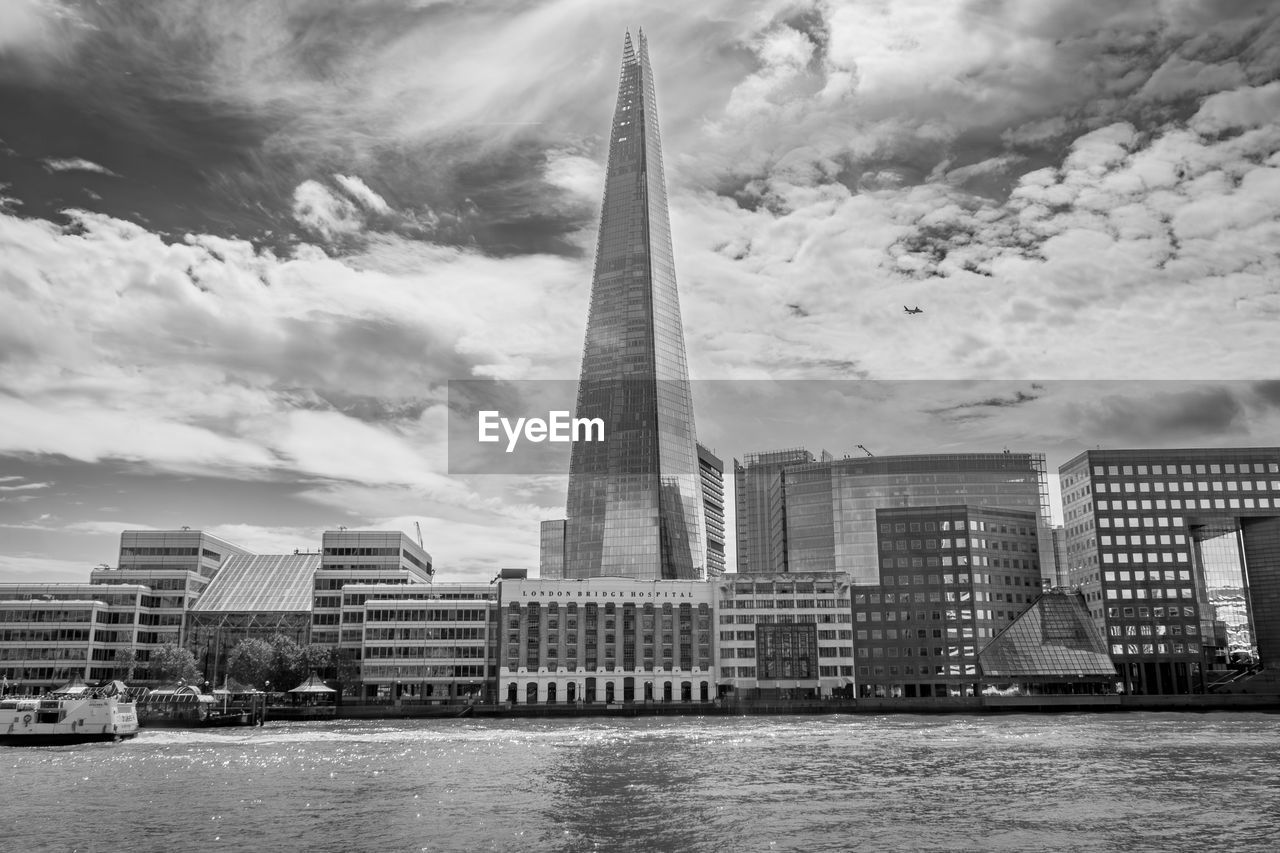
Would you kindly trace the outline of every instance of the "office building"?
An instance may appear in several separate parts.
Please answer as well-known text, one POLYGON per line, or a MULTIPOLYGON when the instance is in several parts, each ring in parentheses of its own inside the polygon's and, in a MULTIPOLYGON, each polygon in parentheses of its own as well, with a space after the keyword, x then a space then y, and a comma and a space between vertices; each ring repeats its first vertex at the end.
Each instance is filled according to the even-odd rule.
POLYGON ((540 531, 540 546, 539 577, 548 580, 556 580, 564 578, 565 542, 565 519, 542 521, 540 531))
POLYGON ((978 651, 1020 615, 1041 593, 1041 573, 1038 556, 1037 513, 1034 509, 1015 511, 954 504, 874 511, 877 546, 877 584, 853 586, 856 677, 859 696, 869 698, 971 696, 979 693, 978 651))
POLYGON ((708 701, 715 698, 716 680, 712 632, 713 584, 697 581, 645 581, 611 578, 554 581, 512 579, 501 582, 500 603, 501 656, 498 699, 515 704, 532 704, 708 701))
POLYGON ((439 583, 435 584, 392 584, 348 585, 343 592, 362 608, 364 626, 361 653, 362 696, 367 699, 385 698, 431 703, 444 703, 468 700, 493 703, 498 669, 497 587, 489 584, 439 583))
POLYGON ((1226 671, 1233 663, 1260 661, 1268 667, 1280 667, 1280 448, 1265 448, 1086 451, 1060 467, 1069 584, 1083 592, 1097 626, 1105 633, 1126 690, 1139 694, 1200 692, 1212 683, 1206 673, 1226 671))
POLYGON ((782 473, 787 466, 811 463, 815 461, 814 455, 803 448, 746 454, 742 462, 734 460, 735 501, 736 571, 741 574, 787 572, 785 506, 782 495, 782 473))
POLYGON ((850 579, 845 573, 726 575, 714 583, 717 630, 718 685, 720 695, 748 698, 854 698, 854 660, 850 579))
POLYGON ((805 451, 784 451, 779 453, 748 455, 748 464, 738 467, 738 481, 747 492, 737 496, 739 512, 739 571, 758 571, 757 566, 772 566, 774 571, 799 572, 839 571, 849 573, 855 585, 878 583, 878 538, 876 512, 881 509, 954 505, 1022 510, 1036 512, 1037 557, 1050 586, 1054 581, 1047 480, 1042 453, 977 453, 865 457, 834 459, 825 453, 821 460, 788 462, 786 456, 804 458, 805 451))
POLYGON ((178 530, 122 530, 117 566, 119 570, 141 570, 174 569, 193 572, 207 578, 214 577, 227 556, 246 555, 250 552, 220 538, 200 530, 184 528, 178 530))
POLYGON ((720 577, 725 572, 725 510, 724 465, 722 460, 712 451, 699 443, 697 447, 699 464, 701 497, 704 510, 704 525, 706 532, 706 573, 709 580, 720 577))
POLYGON ((575 417, 604 422, 604 440, 578 440, 572 445, 565 529, 564 578, 699 579, 705 577, 705 539, 694 419, 672 249, 653 74, 643 33, 634 43, 626 36, 617 102, 610 135, 608 163, 575 417))
POLYGON ((321 564, 314 577, 311 642, 343 648, 358 658, 363 640, 363 613, 359 604, 344 603, 343 589, 348 584, 429 584, 433 576, 431 557, 421 545, 400 531, 357 531, 344 529, 324 532, 322 537, 321 564))

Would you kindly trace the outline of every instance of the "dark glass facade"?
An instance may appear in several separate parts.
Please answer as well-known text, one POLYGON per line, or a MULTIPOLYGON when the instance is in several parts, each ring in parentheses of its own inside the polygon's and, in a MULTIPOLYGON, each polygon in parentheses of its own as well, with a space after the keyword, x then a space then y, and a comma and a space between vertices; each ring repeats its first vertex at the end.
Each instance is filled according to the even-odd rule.
POLYGON ((566 519, 564 578, 625 577, 640 579, 697 579, 705 576, 705 540, 692 402, 672 251, 654 84, 645 38, 641 33, 634 46, 628 33, 611 135, 606 180, 576 412, 578 418, 601 419, 605 425, 604 441, 576 441, 572 449, 566 519))
POLYGON ((859 695, 868 698, 927 697, 975 695, 979 689, 977 652, 1030 606, 1041 591, 1036 512, 948 506, 876 511, 879 576, 877 585, 853 588, 854 645, 859 695))
POLYGON ((782 479, 784 469, 790 465, 801 465, 815 461, 813 454, 803 448, 746 454, 742 462, 735 461, 736 568, 738 573, 779 573, 788 571, 786 545, 786 505, 783 500, 782 479))

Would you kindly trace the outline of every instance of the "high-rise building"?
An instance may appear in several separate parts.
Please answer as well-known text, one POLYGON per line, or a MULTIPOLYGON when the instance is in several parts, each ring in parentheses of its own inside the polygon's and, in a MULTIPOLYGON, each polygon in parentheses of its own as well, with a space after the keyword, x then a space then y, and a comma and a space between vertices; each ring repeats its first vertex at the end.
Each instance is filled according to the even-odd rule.
POLYGON ((540 532, 540 562, 539 577, 548 580, 557 580, 564 578, 565 542, 565 531, 566 523, 564 519, 542 521, 540 532))
POLYGON ((1069 584, 1083 592, 1096 623, 1104 631, 1126 690, 1143 693, 1186 693, 1212 686, 1205 670, 1226 672, 1231 665, 1260 661, 1267 667, 1280 667, 1280 447, 1265 448, 1086 451, 1060 467, 1069 584))
POLYGON ((1050 587, 1055 579, 1044 456, 1038 453, 973 453, 833 458, 826 454, 818 461, 804 451, 785 451, 780 453, 747 455, 748 464, 737 468, 739 571, 811 572, 838 571, 849 573, 855 585, 878 583, 876 510, 961 504, 972 507, 1026 510, 1036 513, 1036 551, 1039 568, 1050 587))
POLYGON ((782 494, 782 472, 788 466, 815 462, 814 454, 802 449, 785 450, 745 454, 743 462, 734 461, 735 493, 736 565, 738 573, 773 573, 786 572, 786 544, 785 505, 782 494))
POLYGON ((571 454, 565 533, 564 578, 698 579, 705 576, 705 541, 692 403, 673 258, 653 77, 645 37, 641 32, 635 44, 626 36, 617 103, 612 124, 604 195, 576 409, 576 417, 604 421, 604 440, 575 441, 571 454))
POLYGON ((1037 550, 1037 512, 1033 506, 1020 511, 959 504, 873 510, 873 528, 879 556, 875 586, 854 586, 854 625, 858 691, 864 698, 929 697, 979 693, 978 653, 1031 605, 1041 592, 1041 572, 1037 550))
POLYGON ((697 447, 700 472, 701 493, 704 510, 704 524, 706 532, 706 569, 708 580, 720 577, 725 572, 725 524, 724 465, 722 460, 712 451, 699 443, 697 447))

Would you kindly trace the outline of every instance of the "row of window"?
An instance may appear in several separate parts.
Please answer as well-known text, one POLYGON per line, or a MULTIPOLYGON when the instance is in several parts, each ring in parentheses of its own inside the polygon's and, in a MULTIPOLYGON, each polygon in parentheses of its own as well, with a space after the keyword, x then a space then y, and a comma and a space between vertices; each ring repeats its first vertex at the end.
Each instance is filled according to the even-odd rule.
POLYGON ((1219 463, 1168 465, 1145 465, 1105 466, 1097 465, 1093 466, 1094 476, 1135 476, 1172 476, 1177 475, 1235 473, 1245 474, 1280 473, 1280 463, 1219 463))

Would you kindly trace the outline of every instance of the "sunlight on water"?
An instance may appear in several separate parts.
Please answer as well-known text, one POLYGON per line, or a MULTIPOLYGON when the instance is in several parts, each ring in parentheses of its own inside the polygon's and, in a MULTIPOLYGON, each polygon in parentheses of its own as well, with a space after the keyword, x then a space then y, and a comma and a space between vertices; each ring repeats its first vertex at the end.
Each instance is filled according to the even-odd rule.
POLYGON ((381 850, 997 850, 1280 849, 1280 717, 1260 714, 1118 714, 1114 715, 663 718, 624 720, 444 720, 268 724, 265 728, 197 731, 147 731, 129 743, 53 748, 0 748, 0 769, 17 783, 0 802, 0 834, 6 850, 170 850, 176 845, 234 849, 381 850))

